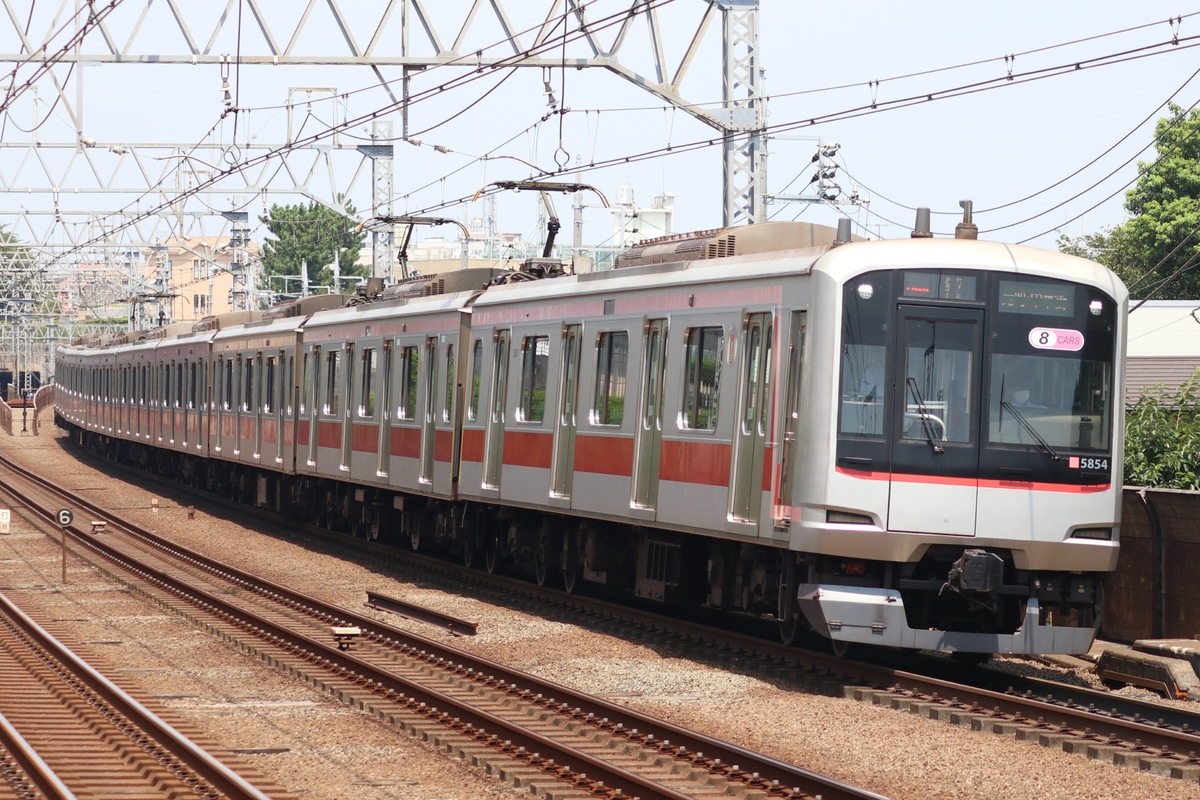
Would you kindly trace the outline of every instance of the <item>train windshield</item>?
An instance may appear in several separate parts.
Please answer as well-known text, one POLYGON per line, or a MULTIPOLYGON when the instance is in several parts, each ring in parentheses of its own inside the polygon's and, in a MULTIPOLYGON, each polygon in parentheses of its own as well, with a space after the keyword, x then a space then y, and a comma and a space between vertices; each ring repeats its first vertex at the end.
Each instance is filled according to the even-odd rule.
POLYGON ((1087 482, 1097 477, 1065 466, 1110 451, 1115 414, 1113 365, 1117 350, 1115 301, 1097 289, 1061 280, 962 270, 874 272, 855 279, 845 287, 840 355, 839 466, 880 471, 972 478, 1027 468, 1032 479, 1059 482, 1087 482))

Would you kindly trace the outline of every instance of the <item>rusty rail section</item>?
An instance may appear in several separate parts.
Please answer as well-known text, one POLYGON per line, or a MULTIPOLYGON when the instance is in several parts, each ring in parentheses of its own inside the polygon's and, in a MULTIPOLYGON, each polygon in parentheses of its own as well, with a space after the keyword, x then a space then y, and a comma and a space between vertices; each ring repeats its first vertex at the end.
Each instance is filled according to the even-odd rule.
POLYGON ((0 760, 0 776, 19 797, 34 796, 48 800, 77 800, 76 796, 54 772, 39 754, 10 722, 0 713, 0 745, 6 757, 0 760))
MULTIPOLYGON (((0 593, 0 632, 9 642, 0 666, 6 676, 4 697, 0 701, 15 729, 25 729, 25 768, 32 781, 36 771, 52 791, 75 784, 88 796, 159 797, 170 795, 233 800, 269 800, 266 796, 87 664, 17 607, 8 597, 0 593), (39 760, 49 767, 37 767, 39 760)), ((46 794, 50 797, 67 797, 71 794, 46 794)))
POLYGON ((397 598, 375 592, 368 591, 367 605, 372 608, 430 624, 458 635, 477 635, 477 623, 467 621, 397 598))

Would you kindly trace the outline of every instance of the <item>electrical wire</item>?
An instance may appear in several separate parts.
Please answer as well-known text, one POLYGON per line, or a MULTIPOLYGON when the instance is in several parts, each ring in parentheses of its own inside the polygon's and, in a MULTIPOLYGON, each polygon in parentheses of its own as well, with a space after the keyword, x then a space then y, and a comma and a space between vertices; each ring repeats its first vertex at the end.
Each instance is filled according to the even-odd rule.
MULTIPOLYGON (((1161 54, 1152 51, 1163 46, 1158 44, 1063 65, 1038 69, 1001 78, 971 83, 945 90, 889 101, 883 104, 875 103, 817 117, 764 127, 763 132, 784 132, 867 115, 975 93, 1052 77, 1084 69, 1113 65, 1161 54)), ((606 167, 635 163, 652 158, 698 150, 723 144, 726 137, 715 138, 650 150, 575 167, 573 171, 590 171, 606 167)), ((393 104, 324 131, 314 134, 240 164, 240 168, 248 168, 262 161, 317 142, 343 130, 373 120, 392 110, 393 104)), ((175 198, 175 203, 212 184, 231 170, 227 170, 220 176, 214 176, 202 184, 175 198)), ((1195 47, 1197 36, 1171 41, 1174 51, 1195 47)), ((423 96, 430 96, 461 85, 464 81, 452 80, 423 96)), ((465 196, 431 206, 427 210, 434 210, 465 201, 465 196)), ((105 238, 100 236, 61 255, 55 261, 76 251, 82 247, 105 238)), ((547 177, 566 171, 564 166, 556 170, 543 170, 541 175, 547 177)), ((110 231, 110 235, 128 228, 132 223, 128 221, 110 231)), ((160 206, 140 216, 158 213, 162 210, 160 206)), ((528 52, 517 55, 517 61, 530 57, 528 52)))

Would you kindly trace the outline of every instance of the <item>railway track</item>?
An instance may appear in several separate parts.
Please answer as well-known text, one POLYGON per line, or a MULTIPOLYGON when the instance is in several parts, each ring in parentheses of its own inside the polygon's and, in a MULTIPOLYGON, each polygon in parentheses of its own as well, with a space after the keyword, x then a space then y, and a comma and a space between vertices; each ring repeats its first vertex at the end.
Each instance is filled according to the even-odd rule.
POLYGON ((157 800, 164 797, 245 800, 268 800, 265 795, 87 664, 19 608, 9 597, 0 593, 0 696, 0 738, 11 766, 0 773, 16 797, 63 799, 74 798, 111 798, 157 800))
MULTIPOLYGON (((127 525, 76 497, 65 500, 59 491, 43 482, 21 490, 28 503, 48 515, 65 501, 86 509, 86 517, 106 520, 105 533, 93 534, 90 520, 69 530, 76 542, 121 568, 111 573, 134 590, 263 659, 371 713, 532 791, 563 796, 676 800, 699 797, 768 797, 834 800, 879 797, 874 794, 537 678, 325 603, 184 550, 135 525, 127 525)), ((12 479, 33 480, 31 476, 10 465, 12 479)))
MULTIPOLYGON (((448 582, 469 582, 488 593, 520 595, 519 604, 546 614, 546 603, 557 605, 554 615, 584 620, 582 624, 610 629, 624 636, 642 638, 691 657, 787 680, 826 693, 840 692, 853 699, 899 709, 975 729, 1004 733, 1046 746, 1189 781, 1200 779, 1199 715, 1155 704, 1143 703, 1072 686, 990 675, 987 670, 958 670, 954 680, 918 674, 904 668, 837 659, 829 655, 785 647, 764 639, 703 626, 584 597, 568 596, 526 583, 457 566, 334 534, 329 539, 340 549, 369 551, 375 560, 383 555, 401 571, 429 578, 432 570, 448 582), (1012 686, 996 689, 997 679, 1012 686)), ((346 616, 338 621, 351 628, 358 623, 346 616)))

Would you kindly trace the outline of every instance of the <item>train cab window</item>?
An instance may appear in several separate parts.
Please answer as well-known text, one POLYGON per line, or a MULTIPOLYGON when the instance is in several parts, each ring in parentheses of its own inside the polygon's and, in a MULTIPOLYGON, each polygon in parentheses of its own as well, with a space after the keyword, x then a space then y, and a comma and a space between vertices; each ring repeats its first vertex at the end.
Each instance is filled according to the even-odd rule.
POLYGON ((376 399, 375 394, 375 383, 377 367, 377 350, 373 348, 364 348, 361 354, 362 364, 360 395, 360 401, 358 407, 358 417, 373 418, 375 414, 376 399))
POLYGON ((845 344, 842 353, 842 384, 841 433, 870 437, 878 437, 883 435, 884 371, 885 349, 884 345, 845 344))
POLYGON ((416 418, 417 398, 417 392, 419 377, 419 363, 418 348, 414 346, 401 347, 401 368, 400 372, 401 388, 396 418, 411 420, 416 418))
POLYGON ((626 388, 626 371, 628 359, 628 334, 623 331, 600 333, 597 342, 597 363, 594 405, 591 415, 591 424, 596 425, 610 425, 617 426, 622 423, 626 388))
POLYGON ((330 351, 326 357, 326 394, 323 409, 323 413, 330 415, 338 415, 340 406, 339 383, 339 361, 340 351, 330 351))
POLYGON ((468 420, 475 421, 478 416, 481 392, 481 381, 483 350, 482 340, 476 339, 473 346, 472 361, 471 399, 467 411, 468 420))
POLYGON ((721 370, 721 360, 723 329, 718 326, 688 329, 686 337, 685 362, 685 386, 682 411, 679 417, 679 428, 697 430, 712 430, 716 428, 721 370))
POLYGON ((988 443, 993 445, 1035 447, 1053 456, 1059 448, 1099 451, 1108 451, 1113 408, 1113 366, 1117 308, 1112 299, 1094 290, 1068 282, 1024 277, 998 281, 995 297, 996 323, 993 327, 993 351, 988 379, 988 443))
POLYGON ((522 368, 519 401, 517 411, 517 419, 526 422, 540 422, 544 419, 549 355, 549 336, 544 336, 524 337, 522 347, 522 368))
POLYGON ((935 441, 966 443, 974 440, 975 412, 978 404, 976 388, 979 380, 976 354, 979 350, 977 326, 973 321, 946 319, 931 320, 908 317, 903 320, 904 353, 904 404, 900 411, 905 415, 900 438, 908 440, 925 440, 932 434, 935 441))
POLYGON ((449 422, 453 420, 456 381, 455 364, 455 347, 452 343, 447 345, 446 354, 446 383, 442 417, 444 422, 449 422))

